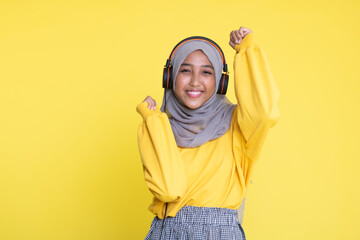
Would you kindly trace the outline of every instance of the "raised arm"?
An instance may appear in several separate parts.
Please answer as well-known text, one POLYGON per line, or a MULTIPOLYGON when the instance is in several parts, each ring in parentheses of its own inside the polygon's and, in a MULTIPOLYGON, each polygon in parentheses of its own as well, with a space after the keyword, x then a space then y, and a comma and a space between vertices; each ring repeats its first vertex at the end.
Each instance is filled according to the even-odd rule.
POLYGON ((148 102, 143 102, 137 106, 137 112, 144 118, 138 129, 138 142, 139 150, 143 166, 145 181, 148 188, 155 197, 164 202, 173 202, 179 200, 185 192, 187 187, 187 180, 184 166, 179 154, 177 147, 167 115, 161 111, 152 104, 149 103, 150 110, 148 107, 148 102))
POLYGON ((277 103, 280 93, 272 74, 264 52, 262 48, 256 40, 255 34, 251 30, 241 39, 241 44, 233 44, 236 51, 234 62, 234 72, 235 92, 237 100, 237 122, 240 128, 245 141, 246 155, 253 161, 258 160, 261 149, 269 129, 277 123, 280 115, 277 103))

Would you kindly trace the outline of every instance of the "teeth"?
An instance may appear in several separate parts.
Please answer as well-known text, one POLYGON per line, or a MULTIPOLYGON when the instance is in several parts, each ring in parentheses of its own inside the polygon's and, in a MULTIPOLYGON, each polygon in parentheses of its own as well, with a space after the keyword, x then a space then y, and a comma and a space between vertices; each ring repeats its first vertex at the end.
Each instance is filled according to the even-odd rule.
POLYGON ((197 92, 187 91, 191 94, 200 94, 200 91, 197 92))

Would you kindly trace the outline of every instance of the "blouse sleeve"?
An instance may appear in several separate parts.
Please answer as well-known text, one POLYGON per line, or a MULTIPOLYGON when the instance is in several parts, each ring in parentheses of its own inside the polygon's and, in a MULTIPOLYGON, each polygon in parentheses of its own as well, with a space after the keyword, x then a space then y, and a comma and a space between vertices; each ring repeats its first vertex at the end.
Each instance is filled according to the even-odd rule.
MULTIPOLYGON (((237 126, 240 130, 241 134, 234 142, 237 148, 242 145, 249 160, 254 162, 258 160, 262 146, 270 128, 274 126, 278 121, 280 113, 277 104, 280 94, 279 90, 273 77, 263 49, 257 42, 254 33, 249 33, 243 39, 241 43, 235 46, 236 52, 234 62, 234 71, 235 93, 237 100, 237 105, 235 115, 235 119, 237 126)), ((252 163, 242 163, 242 166, 246 165, 250 166, 252 163)))
POLYGON ((148 102, 143 102, 137 106, 137 111, 143 118, 143 122, 139 125, 138 132, 138 146, 143 166, 143 170, 146 184, 153 195, 160 200, 164 202, 173 202, 179 200, 185 192, 187 187, 187 180, 184 165, 180 157, 170 124, 168 117, 157 108, 153 111, 148 108, 148 102))

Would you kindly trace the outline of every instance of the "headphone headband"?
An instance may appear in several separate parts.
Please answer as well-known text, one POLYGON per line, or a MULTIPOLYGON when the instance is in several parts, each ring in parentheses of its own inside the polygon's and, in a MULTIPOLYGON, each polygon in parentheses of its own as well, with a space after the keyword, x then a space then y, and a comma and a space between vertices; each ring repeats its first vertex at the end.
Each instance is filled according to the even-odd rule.
POLYGON ((219 45, 212 40, 208 38, 201 36, 193 36, 184 39, 177 44, 173 49, 170 54, 169 58, 166 64, 166 67, 169 67, 173 56, 177 49, 183 44, 189 41, 194 40, 202 40, 208 42, 214 46, 219 52, 222 59, 223 65, 223 72, 226 72, 227 74, 227 66, 224 54, 222 50, 219 45))

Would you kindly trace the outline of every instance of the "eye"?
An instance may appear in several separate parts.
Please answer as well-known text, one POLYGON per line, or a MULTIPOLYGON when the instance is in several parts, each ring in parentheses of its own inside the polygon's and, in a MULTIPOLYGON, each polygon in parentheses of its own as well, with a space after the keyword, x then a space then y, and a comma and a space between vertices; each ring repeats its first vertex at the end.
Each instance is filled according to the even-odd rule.
POLYGON ((210 74, 211 75, 213 73, 206 71, 203 72, 206 74, 210 74))
POLYGON ((185 69, 181 70, 181 72, 189 72, 189 70, 188 69, 185 69))

